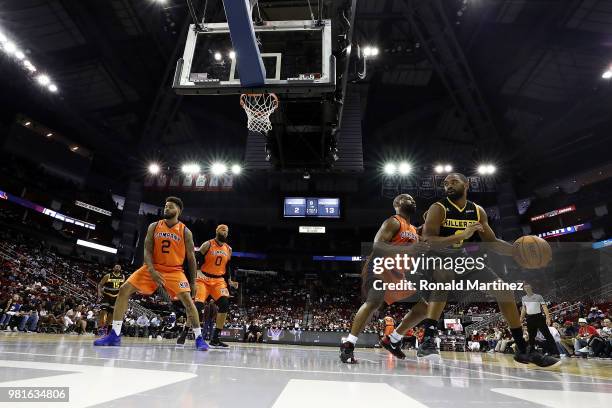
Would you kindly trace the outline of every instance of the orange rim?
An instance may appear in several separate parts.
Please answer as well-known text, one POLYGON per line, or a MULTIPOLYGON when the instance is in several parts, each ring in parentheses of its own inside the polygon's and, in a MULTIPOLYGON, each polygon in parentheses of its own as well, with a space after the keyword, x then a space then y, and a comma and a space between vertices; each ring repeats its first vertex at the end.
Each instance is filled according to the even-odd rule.
MULTIPOLYGON (((245 103, 244 100, 245 97, 254 97, 266 95, 265 93, 242 93, 240 97, 240 106, 244 106, 245 103)), ((278 106, 279 102, 277 95, 273 93, 269 93, 274 101, 274 108, 275 110, 278 106)))

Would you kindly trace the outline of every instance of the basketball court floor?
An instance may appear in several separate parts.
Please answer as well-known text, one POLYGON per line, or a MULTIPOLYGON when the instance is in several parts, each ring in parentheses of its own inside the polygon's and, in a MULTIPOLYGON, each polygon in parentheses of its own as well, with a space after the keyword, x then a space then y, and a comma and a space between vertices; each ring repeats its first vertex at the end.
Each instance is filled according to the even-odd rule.
MULTIPOLYGON (((411 407, 536 407, 573 408, 584 406, 593 407, 612 407, 612 360, 565 359, 562 366, 547 371, 516 365, 510 356, 478 353, 443 353, 443 363, 437 364, 417 360, 413 350, 404 361, 395 360, 383 350, 361 349, 356 353, 360 363, 355 365, 344 365, 339 362, 337 347, 304 347, 277 345, 256 345, 232 343, 229 350, 195 351, 190 343, 183 348, 168 340, 126 339, 122 347, 94 348, 91 343, 94 337, 1 333, 0 338, 0 387, 69 386, 70 401, 66 403, 52 403, 52 407, 162 407, 175 406, 281 408, 406 406, 411 407)), ((48 405, 40 402, 0 403, 0 406, 39 407, 48 405)))

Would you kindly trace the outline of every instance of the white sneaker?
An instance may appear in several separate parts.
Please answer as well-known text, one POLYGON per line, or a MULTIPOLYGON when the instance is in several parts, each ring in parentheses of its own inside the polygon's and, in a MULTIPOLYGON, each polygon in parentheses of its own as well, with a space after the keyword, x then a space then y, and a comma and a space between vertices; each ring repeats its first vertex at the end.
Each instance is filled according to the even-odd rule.
POLYGON ((590 347, 586 346, 577 351, 579 352, 582 353, 590 353, 591 351, 590 347))
POLYGON ((17 332, 18 330, 18 329, 16 325, 13 329, 13 332, 17 332))

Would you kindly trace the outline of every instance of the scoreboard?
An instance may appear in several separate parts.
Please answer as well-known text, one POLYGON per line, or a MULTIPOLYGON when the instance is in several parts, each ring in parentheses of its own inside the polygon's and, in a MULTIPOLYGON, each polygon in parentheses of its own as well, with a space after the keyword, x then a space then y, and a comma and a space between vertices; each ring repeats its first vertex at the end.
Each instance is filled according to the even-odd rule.
POLYGON ((340 218, 340 202, 339 198, 316 198, 292 197, 284 199, 284 217, 301 218, 340 218))

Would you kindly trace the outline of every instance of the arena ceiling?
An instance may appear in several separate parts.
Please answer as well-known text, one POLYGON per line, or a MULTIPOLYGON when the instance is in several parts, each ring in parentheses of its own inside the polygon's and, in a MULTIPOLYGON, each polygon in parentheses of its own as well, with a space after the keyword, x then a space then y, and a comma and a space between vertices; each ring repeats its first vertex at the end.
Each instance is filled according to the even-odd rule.
MULTIPOLYGON (((536 185, 551 177, 563 177, 606 161, 610 140, 612 90, 602 74, 612 62, 612 0, 358 0, 353 43, 377 45, 381 52, 369 65, 365 81, 350 77, 348 86, 361 94, 365 168, 378 168, 382 159, 406 156, 419 165, 428 165, 437 160, 473 162, 494 159, 524 182, 536 185)), ((110 163, 126 163, 144 149, 169 149, 177 154, 240 156, 246 140, 243 114, 235 97, 181 97, 174 95, 169 85, 189 18, 185 0, 167 0, 164 5, 152 0, 112 0, 101 2, 62 0, 17 0, 1 2, 0 27, 17 40, 19 46, 56 81, 61 91, 54 95, 40 89, 12 60, 0 57, 0 99, 4 107, 3 121, 20 112, 35 117, 97 152, 96 169, 103 172, 110 163)), ((308 1, 261 0, 261 12, 270 19, 309 18, 308 1)), ((207 21, 224 21, 221 0, 207 2, 207 21)), ((324 6, 332 8, 345 0, 326 0, 324 6)), ((201 12, 205 2, 196 1, 201 12)), ((311 0, 316 15, 316 0, 311 0)))

